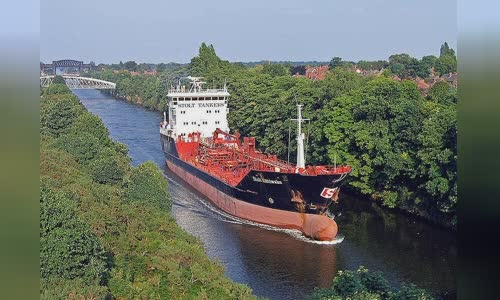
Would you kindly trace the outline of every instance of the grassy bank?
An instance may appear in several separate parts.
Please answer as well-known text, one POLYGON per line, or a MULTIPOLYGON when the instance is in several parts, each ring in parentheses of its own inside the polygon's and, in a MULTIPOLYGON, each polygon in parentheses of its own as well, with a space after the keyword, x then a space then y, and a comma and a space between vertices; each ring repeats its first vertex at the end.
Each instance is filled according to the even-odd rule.
POLYGON ((42 92, 41 99, 40 179, 41 183, 40 258, 41 280, 40 295, 42 299, 95 299, 99 298, 186 299, 253 299, 252 290, 247 286, 233 282, 225 276, 223 267, 209 258, 205 253, 201 242, 181 229, 176 223, 170 212, 172 201, 169 196, 167 182, 155 164, 147 162, 135 168, 131 166, 127 146, 110 139, 108 131, 100 119, 86 110, 76 97, 63 85, 54 84, 42 92))

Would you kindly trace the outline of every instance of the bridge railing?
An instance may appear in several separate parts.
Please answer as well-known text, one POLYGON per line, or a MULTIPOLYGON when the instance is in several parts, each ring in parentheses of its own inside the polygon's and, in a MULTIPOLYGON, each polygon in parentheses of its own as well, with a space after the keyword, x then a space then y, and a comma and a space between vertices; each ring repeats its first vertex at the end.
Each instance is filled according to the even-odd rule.
MULTIPOLYGON (((98 79, 76 76, 68 76, 63 75, 66 85, 71 89, 116 89, 116 85, 115 83, 98 79)), ((54 76, 41 76, 40 79, 40 86, 44 87, 48 87, 52 83, 54 76)))

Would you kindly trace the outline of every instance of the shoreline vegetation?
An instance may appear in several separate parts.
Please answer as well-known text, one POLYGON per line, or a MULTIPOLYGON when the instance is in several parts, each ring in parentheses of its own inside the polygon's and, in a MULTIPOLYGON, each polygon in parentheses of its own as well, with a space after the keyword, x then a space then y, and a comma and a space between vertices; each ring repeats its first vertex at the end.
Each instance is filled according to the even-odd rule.
MULTIPOLYGON (((234 282, 227 277, 221 264, 210 259, 206 254, 201 242, 179 227, 170 212, 172 205, 168 190, 168 183, 161 171, 153 162, 146 162, 136 167, 131 165, 127 146, 110 139, 108 130, 99 117, 87 111, 76 96, 63 84, 53 84, 41 92, 40 124, 40 299, 47 299, 207 299, 257 299, 248 286, 234 282)), ((361 267, 356 271, 340 271, 329 288, 315 290, 311 299, 434 299, 430 293, 411 284, 402 283, 398 288, 391 288, 382 274, 361 267)))
MULTIPOLYGON (((212 45, 202 43, 197 56, 188 64, 138 64, 132 61, 110 65, 98 65, 99 71, 92 71, 86 75, 117 83, 116 97, 152 110, 167 111, 166 97, 168 86, 181 76, 203 76, 208 85, 226 82, 231 96, 229 103, 229 127, 245 136, 258 137, 258 146, 262 151, 276 154, 286 160, 288 145, 289 119, 295 115, 296 101, 304 104, 304 117, 312 120, 306 127, 309 137, 306 156, 309 164, 332 164, 336 162, 353 166, 353 172, 344 188, 350 192, 389 208, 398 210, 452 230, 456 230, 457 180, 457 87, 445 81, 437 81, 423 93, 417 80, 456 72, 456 54, 445 42, 441 47, 439 57, 428 55, 419 60, 403 53, 390 56, 388 61, 374 61, 346 62, 338 57, 333 58, 323 80, 312 80, 303 76, 292 76, 304 66, 269 62, 261 64, 230 63, 218 57, 212 45)), ((291 149, 295 149, 294 131, 292 126, 291 149)))
POLYGON ((170 212, 172 201, 168 193, 168 183, 154 162, 147 162, 132 168, 127 146, 111 139, 107 129, 99 118, 87 111, 76 96, 63 84, 53 84, 41 92, 40 187, 40 299, 114 299, 256 299, 247 285, 234 282, 226 276, 223 266, 206 255, 202 242, 179 227, 170 212))

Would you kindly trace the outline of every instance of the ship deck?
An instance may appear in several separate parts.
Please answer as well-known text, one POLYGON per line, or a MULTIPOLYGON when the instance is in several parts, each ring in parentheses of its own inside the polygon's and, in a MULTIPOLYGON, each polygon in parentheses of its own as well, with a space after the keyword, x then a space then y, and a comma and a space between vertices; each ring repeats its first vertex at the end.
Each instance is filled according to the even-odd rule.
POLYGON ((186 140, 179 138, 177 142, 177 148, 180 158, 184 161, 216 177, 232 186, 236 186, 247 176, 250 171, 254 170, 262 172, 297 173, 306 176, 339 175, 351 172, 351 166, 307 166, 304 168, 296 168, 296 166, 280 159, 275 155, 265 154, 255 149, 255 138, 244 137, 243 143, 240 143, 239 136, 233 136, 221 131, 216 133, 212 139, 202 139, 199 134, 194 133, 186 140), (217 135, 221 133, 226 136, 222 138, 217 135))

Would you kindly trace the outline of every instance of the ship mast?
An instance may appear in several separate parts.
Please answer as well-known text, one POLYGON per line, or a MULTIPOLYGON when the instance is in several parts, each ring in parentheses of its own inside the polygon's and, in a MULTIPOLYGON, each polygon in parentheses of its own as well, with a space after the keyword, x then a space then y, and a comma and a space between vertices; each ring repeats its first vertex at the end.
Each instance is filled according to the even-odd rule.
POLYGON ((297 131, 297 169, 301 168, 305 168, 305 163, 304 144, 305 135, 306 134, 302 133, 302 122, 309 120, 310 119, 303 119, 302 116, 302 106, 304 105, 298 104, 297 105, 298 118, 297 119, 293 119, 291 120, 296 120, 298 124, 297 131))

